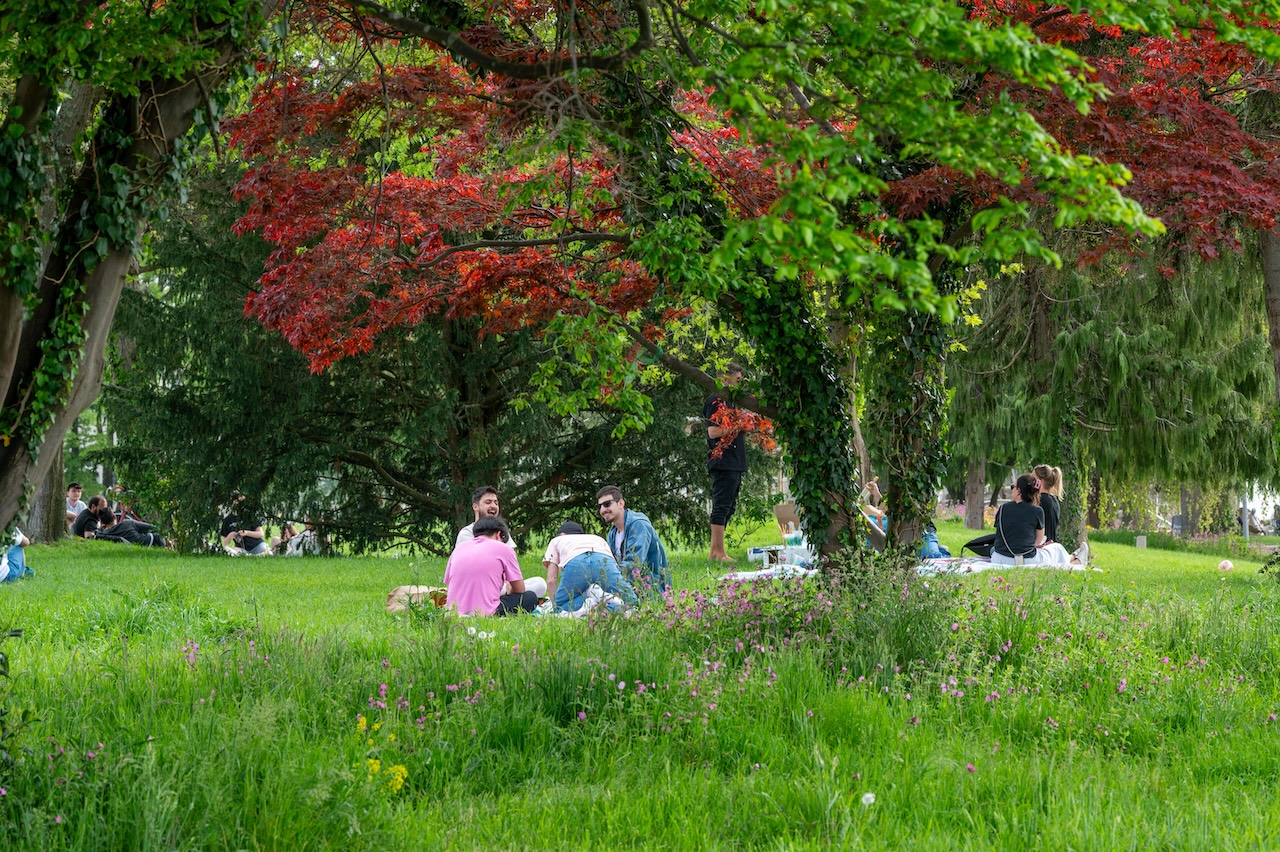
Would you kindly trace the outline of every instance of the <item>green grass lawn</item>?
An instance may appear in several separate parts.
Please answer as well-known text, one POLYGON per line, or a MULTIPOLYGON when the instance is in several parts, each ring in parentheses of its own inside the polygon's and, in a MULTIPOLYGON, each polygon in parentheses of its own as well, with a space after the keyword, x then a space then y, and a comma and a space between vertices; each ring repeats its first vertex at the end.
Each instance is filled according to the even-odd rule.
MULTIPOLYGON (((385 613, 385 595, 396 584, 440 582, 442 560, 401 558, 300 559, 189 557, 89 541, 29 551, 37 577, 0 587, 0 623, 26 632, 0 646, 10 656, 8 762, 0 762, 0 849, 47 849, 611 847, 1070 848, 1275 848, 1280 846, 1280 722, 1280 585, 1243 559, 1223 573, 1216 557, 1100 543, 1090 572, 1012 570, 908 586, 855 573, 839 588, 829 582, 717 587, 715 568, 701 555, 673 554, 680 601, 590 623, 548 618, 458 621, 427 610, 396 618, 385 613)), ((953 552, 973 534, 950 522, 938 532, 953 552)), ((526 574, 538 573, 539 547, 521 558, 526 574)), ((774 543, 775 533, 762 529, 740 545, 774 543)))

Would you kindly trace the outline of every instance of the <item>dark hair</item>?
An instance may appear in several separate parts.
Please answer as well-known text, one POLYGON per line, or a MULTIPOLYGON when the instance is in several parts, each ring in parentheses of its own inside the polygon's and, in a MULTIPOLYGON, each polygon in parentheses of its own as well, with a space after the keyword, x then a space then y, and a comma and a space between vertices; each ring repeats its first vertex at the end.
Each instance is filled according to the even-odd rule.
POLYGON ((476 489, 473 494, 472 501, 473 505, 478 504, 485 495, 492 493, 495 497, 499 497, 498 491, 492 486, 487 485, 476 489))
POLYGON ((86 506, 91 510, 99 506, 105 506, 107 502, 105 497, 101 495, 95 495, 90 498, 86 506))
POLYGON ((507 522, 502 517, 486 517, 478 520, 473 524, 472 530, 475 537, 490 536, 498 532, 500 539, 505 542, 510 540, 510 534, 507 522))
POLYGON ((744 368, 739 364, 735 362, 730 362, 724 369, 723 374, 730 375, 743 375, 745 372, 744 368))
POLYGON ((556 534, 584 534, 584 528, 576 522, 569 521, 562 524, 556 534))
POLYGON ((113 525, 116 521, 116 517, 113 511, 109 507, 105 506, 98 509, 94 514, 101 525, 108 526, 113 525))
POLYGON ((83 490, 83 486, 77 482, 73 482, 68 485, 67 490, 78 489, 83 490))
POLYGON ((596 497, 597 500, 607 496, 614 500, 620 501, 624 500, 622 493, 618 487, 613 485, 607 485, 598 490, 596 497))
POLYGON ((1018 477, 1016 481, 1015 486, 1019 492, 1022 498, 1022 502, 1039 505, 1039 486, 1037 478, 1031 474, 1025 474, 1018 477))

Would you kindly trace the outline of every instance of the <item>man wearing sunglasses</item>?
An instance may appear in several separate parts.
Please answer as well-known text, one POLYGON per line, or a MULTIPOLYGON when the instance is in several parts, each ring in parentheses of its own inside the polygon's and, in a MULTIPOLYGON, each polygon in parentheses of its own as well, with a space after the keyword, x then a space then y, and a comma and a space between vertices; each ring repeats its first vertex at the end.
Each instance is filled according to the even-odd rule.
POLYGON ((650 520, 641 512, 627 509, 621 492, 616 486, 608 485, 598 491, 596 501, 600 516, 610 527, 607 540, 624 577, 629 578, 636 591, 647 590, 654 596, 660 596, 672 587, 665 550, 650 520))
POLYGON ((460 615, 504 615, 521 611, 532 612, 538 602, 536 592, 527 589, 514 552, 509 545, 509 531, 506 523, 501 517, 482 517, 473 524, 473 537, 456 547, 447 564, 444 581, 447 588, 446 607, 454 607, 460 615), (509 584, 510 593, 504 593, 504 584, 509 584))

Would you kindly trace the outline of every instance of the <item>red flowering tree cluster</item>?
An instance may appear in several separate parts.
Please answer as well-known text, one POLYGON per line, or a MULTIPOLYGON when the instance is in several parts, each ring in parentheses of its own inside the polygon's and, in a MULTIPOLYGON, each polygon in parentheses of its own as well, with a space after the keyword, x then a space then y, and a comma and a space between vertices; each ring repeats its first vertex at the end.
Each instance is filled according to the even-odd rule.
MULTIPOLYGON (((889 498, 903 522, 915 521, 935 483, 942 396, 936 391, 958 279, 973 264, 1019 257, 1056 262, 1036 210, 1049 210, 1054 228, 1098 222, 1115 241, 1162 231, 1124 192, 1126 149, 1168 120, 1148 113, 1155 94, 1100 105, 1121 65, 1143 58, 1117 54, 1115 68, 1081 58, 1105 38, 1142 45, 1142 30, 1178 43, 1177 26, 1201 26, 1210 39, 1276 52, 1252 5, 1229 2, 1206 12, 1173 2, 1096 2, 1087 17, 1074 8, 1017 2, 797 3, 763 9, 752 3, 630 1, 583 6, 552 1, 425 7, 411 17, 363 0, 295 8, 295 39, 270 66, 248 109, 229 125, 232 143, 253 164, 240 189, 252 206, 240 227, 259 230, 278 247, 248 309, 306 353, 315 370, 374 345, 381 331, 435 314, 483 317, 487 334, 535 325, 547 343, 549 368, 536 392, 568 408, 588 397, 610 400, 641 426, 648 415, 639 377, 656 363, 712 387, 699 353, 681 351, 664 338, 664 327, 697 306, 711 309, 753 345, 761 376, 747 405, 770 414, 795 466, 793 485, 811 537, 827 551, 858 539, 851 398, 859 330, 875 324, 885 347, 887 444, 927 460, 897 469, 889 498), (1112 147, 1090 153, 1078 144, 1087 129, 1112 147)), ((1190 239, 1214 218, 1211 196, 1206 208, 1168 217, 1190 239)), ((1152 189, 1171 197, 1177 178, 1152 189)))

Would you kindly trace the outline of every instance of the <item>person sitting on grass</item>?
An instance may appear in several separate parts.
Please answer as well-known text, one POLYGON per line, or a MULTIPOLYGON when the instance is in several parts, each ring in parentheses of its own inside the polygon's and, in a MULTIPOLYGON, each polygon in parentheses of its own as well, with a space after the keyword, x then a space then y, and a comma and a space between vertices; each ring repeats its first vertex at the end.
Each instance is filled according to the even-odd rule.
POLYGON ((537 593, 527 589, 514 552, 507 543, 510 537, 508 526, 502 517, 485 517, 478 519, 473 526, 473 537, 460 543, 449 558, 444 575, 444 582, 447 588, 446 607, 452 607, 461 615, 504 615, 521 611, 532 612, 538 603, 537 593), (510 590, 504 594, 504 587, 510 590))
POLYGON ((636 589, 646 589, 650 594, 659 597, 673 587, 665 549, 648 517, 642 513, 628 508, 619 487, 607 484, 597 492, 597 506, 601 519, 610 524, 607 542, 625 576, 636 589))
POLYGON ((12 545, 0 551, 0 582, 9 582, 34 573, 26 564, 24 548, 30 544, 30 539, 23 534, 20 530, 15 528, 12 545))
POLYGON ((583 527, 575 522, 566 522, 560 527, 556 536, 551 539, 544 556, 543 564, 547 572, 546 581, 549 595, 553 595, 555 611, 575 612, 582 608, 587 592, 592 585, 599 586, 603 592, 619 597, 628 604, 636 604, 636 596, 631 584, 624 579, 606 541, 597 535, 585 534, 583 527))
POLYGON ((106 541, 123 542, 142 546, 167 547, 168 543, 164 537, 154 531, 156 529, 153 525, 130 518, 118 519, 110 508, 102 507, 98 514, 99 528, 94 536, 95 540, 106 541))
POLYGON ((223 520, 220 533, 221 540, 230 555, 269 555, 270 551, 263 528, 256 519, 242 518, 236 513, 243 511, 245 496, 237 492, 233 496, 230 512, 223 520))
POLYGON ((71 527, 71 532, 74 537, 83 538, 92 538, 99 527, 97 512, 109 505, 104 495, 95 495, 88 500, 87 508, 77 516, 71 527))
POLYGON ((1003 504, 997 511, 995 519, 996 535, 990 560, 995 564, 1012 566, 1021 563, 1027 565, 1060 564, 1079 564, 1059 543, 1046 541, 1044 511, 1038 504, 1039 482, 1035 475, 1021 475, 1015 483, 1012 502, 1003 504))

